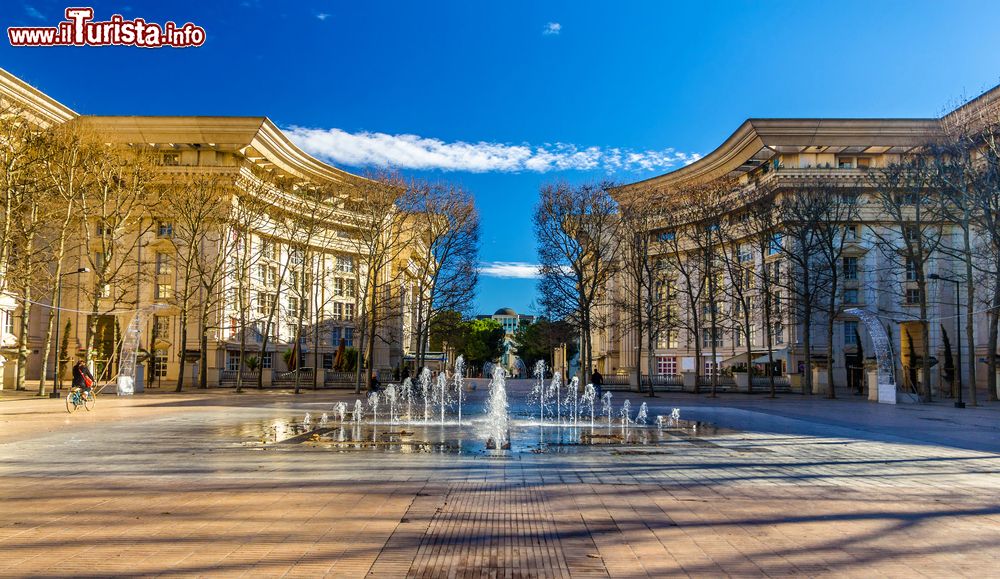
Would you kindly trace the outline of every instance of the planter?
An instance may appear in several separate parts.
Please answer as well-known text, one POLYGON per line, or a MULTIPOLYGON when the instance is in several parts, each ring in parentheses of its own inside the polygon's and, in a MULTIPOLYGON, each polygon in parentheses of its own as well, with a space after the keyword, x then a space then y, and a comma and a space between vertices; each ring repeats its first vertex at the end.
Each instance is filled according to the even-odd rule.
POLYGON ((750 393, 751 379, 749 374, 745 372, 733 372, 733 375, 737 391, 746 393, 750 393))
POLYGON ((691 371, 682 371, 683 388, 684 392, 694 392, 696 388, 696 383, 697 377, 695 372, 691 371))

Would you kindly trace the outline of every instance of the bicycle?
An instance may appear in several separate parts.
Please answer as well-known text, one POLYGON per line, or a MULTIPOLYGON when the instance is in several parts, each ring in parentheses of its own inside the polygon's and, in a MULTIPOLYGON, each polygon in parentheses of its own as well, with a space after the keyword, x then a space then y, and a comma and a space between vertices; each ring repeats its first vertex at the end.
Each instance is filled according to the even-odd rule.
POLYGON ((66 407, 68 413, 73 413, 81 404, 88 411, 92 410, 96 403, 97 393, 92 388, 85 397, 82 389, 78 387, 74 387, 70 391, 66 398, 66 407))

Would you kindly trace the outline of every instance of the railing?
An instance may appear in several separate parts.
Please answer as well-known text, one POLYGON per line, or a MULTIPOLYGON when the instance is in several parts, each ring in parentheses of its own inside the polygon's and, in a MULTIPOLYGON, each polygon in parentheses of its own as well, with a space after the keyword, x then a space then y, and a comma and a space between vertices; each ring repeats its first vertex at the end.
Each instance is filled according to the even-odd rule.
POLYGON ((326 370, 324 382, 326 385, 339 384, 347 384, 354 385, 356 378, 356 372, 352 371, 334 371, 326 370))
POLYGON ((311 386, 313 383, 313 368, 302 368, 296 370, 285 372, 275 373, 272 379, 272 386, 281 387, 289 387, 294 386, 297 374, 299 377, 299 382, 300 386, 311 386))
MULTIPOLYGON (((754 376, 752 379, 752 384, 754 388, 770 388, 770 378, 766 376, 754 376)), ((774 376, 774 383, 776 388, 790 388, 790 380, 788 376, 774 376)))
MULTIPOLYGON (((220 377, 220 385, 235 385, 237 381, 237 370, 222 370, 220 377)), ((242 380, 244 384, 256 384, 260 370, 242 370, 242 380)))
POLYGON ((603 387, 614 386, 629 386, 630 384, 629 375, 616 375, 603 376, 603 387))
MULTIPOLYGON (((717 388, 720 390, 736 390, 736 386, 735 377, 728 375, 718 375, 717 388)), ((698 383, 701 388, 712 388, 713 379, 712 376, 707 376, 703 375, 698 377, 698 383)))
POLYGON ((641 385, 644 390, 648 390, 651 382, 654 390, 681 391, 683 388, 683 379, 681 375, 659 375, 651 376, 643 375, 641 378, 641 385))

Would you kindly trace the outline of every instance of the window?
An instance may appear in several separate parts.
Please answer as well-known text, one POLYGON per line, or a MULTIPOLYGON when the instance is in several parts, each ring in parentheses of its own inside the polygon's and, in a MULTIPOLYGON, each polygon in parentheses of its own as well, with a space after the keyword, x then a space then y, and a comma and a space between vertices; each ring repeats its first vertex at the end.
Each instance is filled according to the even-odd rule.
POLYGON ((338 327, 333 327, 331 330, 331 343, 335 346, 339 346, 340 340, 342 336, 342 328, 338 327))
POLYGON ((781 261, 775 261, 765 265, 765 274, 767 277, 770 284, 775 285, 779 284, 781 280, 781 261))
POLYGON ((663 242, 672 241, 676 239, 676 235, 674 231, 662 231, 657 234, 657 241, 663 242))
POLYGON ((354 267, 353 258, 349 256, 337 256, 336 261, 336 271, 343 273, 353 273, 354 267))
POLYGON ((153 334, 154 340, 170 340, 170 317, 154 316, 153 321, 153 334))
POLYGON ((112 232, 110 228, 106 224, 102 222, 98 222, 96 226, 96 237, 102 237, 106 234, 110 235, 112 232))
POLYGON ((856 224, 849 224, 844 227, 844 239, 850 242, 853 241, 860 241, 860 226, 856 224))
POLYGON ((845 305, 852 305, 859 304, 859 290, 855 288, 850 288, 843 291, 843 301, 845 305))
POLYGON ((351 303, 347 303, 349 304, 344 304, 344 319, 348 321, 353 320, 354 318, 355 305, 351 303))
POLYGON ((704 376, 711 376, 715 374, 717 369, 717 363, 713 361, 707 360, 704 363, 704 376))
POLYGON ((258 294, 257 309, 257 313, 263 315, 269 314, 275 306, 277 298, 276 294, 271 292, 261 292, 258 294))
POLYGON ((921 297, 919 288, 907 288, 905 294, 905 303, 908 305, 914 305, 920 303, 920 297, 921 297))
POLYGON ((162 349, 158 349, 154 351, 153 360, 153 367, 152 371, 153 377, 167 377, 167 351, 162 349))
POLYGON ((323 369, 328 370, 333 370, 334 354, 330 353, 324 353, 322 359, 322 365, 323 369))
POLYGON ((841 169, 849 169, 854 168, 854 157, 841 157, 838 161, 838 167, 841 169))
POLYGON ((93 260, 94 264, 95 271, 100 272, 104 271, 105 267, 107 263, 107 255, 102 252, 95 252, 93 260))
POLYGON ((905 264, 905 277, 906 281, 917 281, 917 270, 916 263, 907 257, 905 264))
POLYGON ((723 344, 721 331, 717 327, 714 334, 710 328, 704 328, 702 334, 702 346, 707 348, 713 346, 713 335, 714 335, 714 347, 721 347, 723 344))
POLYGON ((272 352, 264 352, 261 356, 261 369, 272 369, 273 354, 272 352))
POLYGON ((779 322, 772 324, 772 342, 775 344, 784 344, 783 333, 783 325, 779 322))
POLYGON ((743 332, 741 327, 737 327, 732 331, 734 332, 733 341, 735 347, 741 347, 744 345, 743 340, 743 332))
POLYGON ((173 297, 173 291, 172 284, 166 283, 156 283, 155 299, 162 300, 169 299, 173 297))
POLYGON ((344 331, 345 345, 348 347, 353 347, 354 328, 345 328, 344 331))
POLYGON ((343 278, 334 278, 334 296, 343 296, 345 292, 345 288, 344 288, 346 280, 343 278))
POLYGON ((155 259, 155 269, 157 275, 165 275, 173 273, 173 268, 172 257, 168 254, 157 252, 155 259))
POLYGON ((848 281, 856 281, 858 278, 858 257, 844 257, 842 261, 843 266, 844 279, 848 281))
POLYGON ((748 244, 744 244, 739 247, 737 256, 740 263, 746 263, 752 261, 754 256, 752 248, 748 244))
POLYGON ((908 192, 906 193, 901 193, 897 194, 896 198, 899 205, 917 205, 920 200, 920 194, 913 192, 908 192))
POLYGON ((912 225, 904 225, 902 229, 902 234, 905 241, 910 242, 915 242, 919 239, 920 235, 920 230, 918 226, 912 225))
POLYGON ((679 347, 679 331, 676 329, 671 329, 666 331, 663 335, 661 335, 658 341, 658 348, 675 349, 679 347))
POLYGON ((291 315, 298 315, 300 310, 300 301, 298 297, 289 295, 288 298, 288 310, 291 315))
POLYGON ((657 359, 657 374, 660 376, 673 376, 677 375, 677 358, 672 356, 659 356, 657 359))
POLYGON ((782 299, 781 292, 773 292, 772 297, 772 303, 771 314, 774 316, 780 316, 782 313, 782 299))
POLYGON ((169 166, 178 166, 180 163, 180 153, 164 153, 161 158, 162 165, 169 166))
POLYGON ((261 240, 261 253, 262 257, 269 259, 276 259, 276 246, 272 241, 264 239, 265 240, 261 240))
POLYGON ((4 312, 4 327, 3 331, 8 334, 14 334, 14 314, 12 311, 4 312))
POLYGON ((773 255, 778 254, 781 250, 783 243, 783 235, 780 233, 775 233, 772 237, 768 247, 768 255, 773 255))
POLYGON ((858 321, 844 321, 842 325, 843 327, 843 342, 845 346, 854 346, 858 345, 858 321))
POLYGON ((167 238, 172 237, 173 233, 173 224, 170 222, 164 222, 160 221, 162 222, 158 222, 157 229, 157 236, 163 238, 167 238))
POLYGON ((240 355, 239 351, 226 351, 226 371, 238 371, 240 368, 240 355))
POLYGON ((292 265, 301 265, 304 263, 304 259, 303 252, 298 249, 290 249, 288 253, 289 261, 292 265))
POLYGON ((333 320, 344 320, 344 304, 336 301, 333 305, 333 320))
POLYGON ((97 288, 97 292, 100 298, 111 298, 112 288, 110 284, 102 284, 97 288))

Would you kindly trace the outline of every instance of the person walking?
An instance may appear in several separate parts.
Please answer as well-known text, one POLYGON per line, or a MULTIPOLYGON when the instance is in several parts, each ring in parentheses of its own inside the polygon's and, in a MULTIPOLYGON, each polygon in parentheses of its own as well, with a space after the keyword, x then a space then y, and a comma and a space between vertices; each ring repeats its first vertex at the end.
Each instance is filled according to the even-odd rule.
POLYGON ((603 395, 603 377, 600 373, 596 367, 592 370, 591 383, 594 387, 597 399, 601 399, 603 395))

